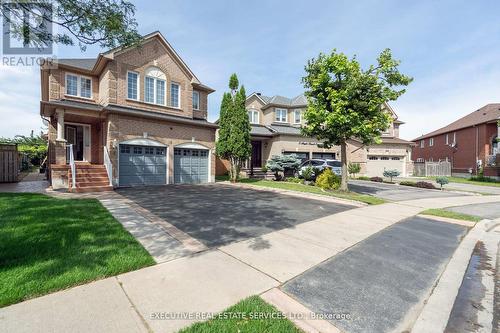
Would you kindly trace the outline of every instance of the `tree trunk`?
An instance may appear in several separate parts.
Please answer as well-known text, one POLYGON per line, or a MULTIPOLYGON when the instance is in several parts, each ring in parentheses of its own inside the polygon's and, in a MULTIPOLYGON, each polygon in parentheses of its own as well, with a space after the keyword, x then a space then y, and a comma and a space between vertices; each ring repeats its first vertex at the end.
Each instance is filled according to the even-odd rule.
POLYGON ((341 143, 341 160, 342 164, 341 177, 341 181, 340 190, 344 191, 348 191, 348 183, 347 185, 348 179, 348 167, 347 146, 347 142, 345 141, 341 143))

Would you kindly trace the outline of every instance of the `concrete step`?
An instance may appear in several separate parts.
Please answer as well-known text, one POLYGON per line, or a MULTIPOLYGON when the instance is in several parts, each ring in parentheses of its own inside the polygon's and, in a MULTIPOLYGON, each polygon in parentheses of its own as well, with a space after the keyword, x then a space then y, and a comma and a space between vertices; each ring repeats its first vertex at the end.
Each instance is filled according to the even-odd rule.
POLYGON ((81 182, 77 181, 76 183, 76 187, 79 188, 84 187, 103 186, 107 186, 109 185, 109 181, 107 180, 98 181, 92 180, 93 181, 81 182))
POLYGON ((95 186, 81 187, 77 187, 74 189, 70 188, 70 192, 84 193, 85 192, 95 192, 112 191, 113 189, 113 187, 108 185, 109 186, 95 186))

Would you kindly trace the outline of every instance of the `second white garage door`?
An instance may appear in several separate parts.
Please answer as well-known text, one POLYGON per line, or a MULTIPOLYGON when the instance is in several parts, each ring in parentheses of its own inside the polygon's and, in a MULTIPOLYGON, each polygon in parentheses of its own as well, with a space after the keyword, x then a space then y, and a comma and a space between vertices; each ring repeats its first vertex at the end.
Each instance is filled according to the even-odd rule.
POLYGON ((174 150, 174 183, 208 183, 208 150, 198 149, 176 148, 174 150))
POLYGON ((369 156, 367 162, 367 176, 371 177, 375 176, 382 177, 385 170, 398 170, 404 176, 404 158, 402 157, 373 156, 369 156))

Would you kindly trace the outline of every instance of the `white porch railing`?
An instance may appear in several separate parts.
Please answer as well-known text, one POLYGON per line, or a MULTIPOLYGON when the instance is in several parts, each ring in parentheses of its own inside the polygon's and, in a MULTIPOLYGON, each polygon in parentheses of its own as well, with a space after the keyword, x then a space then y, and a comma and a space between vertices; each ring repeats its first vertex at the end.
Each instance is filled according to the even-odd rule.
POLYGON ((72 188, 74 189, 76 186, 76 169, 73 151, 73 144, 70 144, 68 145, 69 149, 69 164, 71 169, 72 179, 72 188))
POLYGON ((112 171, 113 169, 111 160, 109 154, 109 152, 106 146, 104 146, 104 162, 105 168, 106 168, 110 186, 113 186, 112 179, 112 171))

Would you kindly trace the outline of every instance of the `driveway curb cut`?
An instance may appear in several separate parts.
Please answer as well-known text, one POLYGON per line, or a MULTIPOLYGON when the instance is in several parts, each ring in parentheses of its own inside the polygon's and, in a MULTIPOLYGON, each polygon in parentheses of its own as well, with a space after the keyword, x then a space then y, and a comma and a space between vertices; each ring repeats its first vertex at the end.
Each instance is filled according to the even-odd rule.
POLYGON ((486 235, 488 224, 492 221, 488 220, 480 220, 469 232, 464 238, 446 266, 420 314, 415 322, 410 332, 415 333, 443 332, 447 325, 451 312, 465 273, 470 261, 473 250, 477 242, 486 235))

